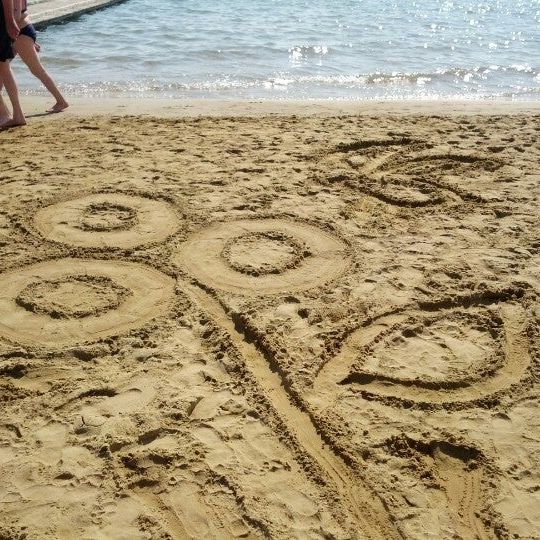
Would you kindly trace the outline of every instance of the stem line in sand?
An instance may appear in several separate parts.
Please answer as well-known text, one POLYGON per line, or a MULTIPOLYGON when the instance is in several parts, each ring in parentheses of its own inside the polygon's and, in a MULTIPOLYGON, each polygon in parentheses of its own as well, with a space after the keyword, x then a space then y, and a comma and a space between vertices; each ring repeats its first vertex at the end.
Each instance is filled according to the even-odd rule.
POLYGON ((325 474, 324 480, 331 485, 339 496, 340 504, 352 519, 352 525, 358 537, 373 540, 384 540, 397 539, 401 537, 379 498, 362 480, 352 473, 343 460, 332 451, 319 435, 310 415, 293 405, 279 375, 271 370, 263 354, 252 344, 246 341, 243 334, 236 329, 234 323, 220 303, 200 288, 183 281, 182 287, 202 310, 206 311, 218 325, 228 333, 234 345, 243 357, 247 367, 271 404, 305 451, 325 474))

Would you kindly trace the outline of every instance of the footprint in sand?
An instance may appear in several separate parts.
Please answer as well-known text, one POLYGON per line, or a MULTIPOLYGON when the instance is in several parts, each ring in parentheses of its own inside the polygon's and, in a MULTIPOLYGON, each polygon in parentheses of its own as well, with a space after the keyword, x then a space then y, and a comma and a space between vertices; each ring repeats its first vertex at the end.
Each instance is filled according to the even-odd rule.
POLYGON ((113 193, 104 193, 85 196, 47 206, 38 211, 34 219, 34 225, 38 232, 49 240, 82 247, 111 248, 131 248, 139 245, 162 242, 179 228, 179 221, 173 208, 164 202, 147 198, 113 193))
POLYGON ((194 276, 206 285, 231 292, 246 294, 272 294, 285 291, 309 289, 334 279, 346 270, 349 264, 346 245, 332 235, 314 226, 281 219, 262 219, 258 220, 243 220, 216 224, 193 235, 174 258, 175 263, 185 268, 194 276))
POLYGON ((62 346, 96 340, 102 337, 116 335, 142 325, 167 310, 174 296, 174 281, 163 273, 143 265, 118 261, 86 260, 68 258, 40 263, 0 275, 0 335, 11 341, 52 346, 62 346))

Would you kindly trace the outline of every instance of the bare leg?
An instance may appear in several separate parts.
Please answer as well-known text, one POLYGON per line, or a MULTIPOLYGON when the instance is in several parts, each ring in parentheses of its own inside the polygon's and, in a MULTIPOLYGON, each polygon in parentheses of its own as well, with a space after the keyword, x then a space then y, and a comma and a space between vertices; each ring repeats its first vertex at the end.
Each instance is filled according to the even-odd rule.
POLYGON ((11 115, 3 100, 2 95, 3 82, 0 79, 0 125, 1 125, 11 119, 11 115))
POLYGON ((26 125, 26 120, 20 104, 17 86, 10 65, 8 61, 4 61, 0 63, 0 81, 3 82, 12 105, 13 113, 12 119, 0 124, 0 128, 5 128, 26 125))
POLYGON ((56 100, 55 105, 47 112, 60 112, 68 107, 69 105, 60 92, 52 79, 42 65, 36 51, 34 42, 31 38, 25 35, 20 35, 14 43, 14 50, 28 67, 33 75, 39 79, 56 100))

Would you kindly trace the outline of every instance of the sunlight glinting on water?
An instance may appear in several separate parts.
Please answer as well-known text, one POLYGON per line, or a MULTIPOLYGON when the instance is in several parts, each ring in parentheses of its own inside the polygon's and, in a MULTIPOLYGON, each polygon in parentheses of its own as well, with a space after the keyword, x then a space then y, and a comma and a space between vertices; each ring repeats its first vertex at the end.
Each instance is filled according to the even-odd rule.
MULTIPOLYGON (((40 34, 44 63, 69 95, 169 96, 195 98, 317 99, 482 98, 537 99, 540 94, 540 0, 429 0, 408 2, 395 0, 343 0, 339 2, 287 0, 208 0, 129 0, 121 4, 84 16, 67 24, 52 26, 40 34)), ((44 93, 37 82, 16 63, 19 84, 26 93, 44 93)))

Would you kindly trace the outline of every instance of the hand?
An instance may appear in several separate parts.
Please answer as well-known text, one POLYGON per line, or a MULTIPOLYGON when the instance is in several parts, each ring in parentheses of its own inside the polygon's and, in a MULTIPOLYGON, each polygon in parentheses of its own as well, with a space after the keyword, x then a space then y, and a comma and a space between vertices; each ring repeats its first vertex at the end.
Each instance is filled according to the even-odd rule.
POLYGON ((37 53, 39 53, 41 49, 41 45, 37 42, 34 43, 34 48, 37 53))
POLYGON ((13 41, 15 41, 19 35, 20 31, 20 29, 15 20, 12 20, 7 22, 6 26, 7 32, 10 37, 13 41))

